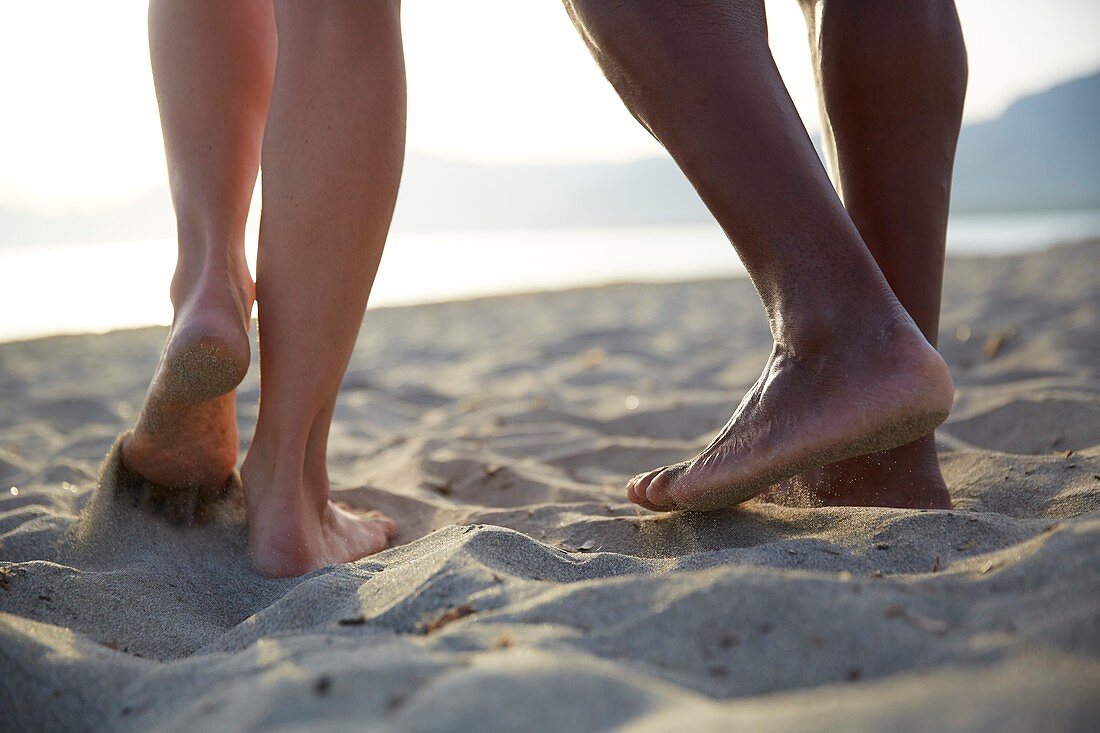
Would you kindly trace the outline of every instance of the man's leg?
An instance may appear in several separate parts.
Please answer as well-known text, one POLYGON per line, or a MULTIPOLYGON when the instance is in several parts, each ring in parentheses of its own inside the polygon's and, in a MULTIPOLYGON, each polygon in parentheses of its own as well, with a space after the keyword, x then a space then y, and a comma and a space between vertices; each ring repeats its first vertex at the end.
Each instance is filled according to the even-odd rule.
POLYGON ((954 396, 949 371, 894 295, 831 185, 774 65, 768 46, 763 6, 759 0, 696 2, 688 5, 650 0, 614 4, 591 0, 566 0, 566 7, 597 60, 634 115, 666 146, 733 242, 763 302, 775 341, 769 364, 716 439, 697 458, 636 477, 627 488, 630 498, 649 508, 713 509, 734 504, 802 471, 864 453, 896 447, 927 433, 946 416, 954 396))
POLYGON ((392 521, 380 515, 357 515, 331 504, 326 466, 327 437, 340 384, 350 358, 388 232, 403 162, 405 126, 405 80, 397 0, 328 0, 314 3, 276 0, 279 47, 275 83, 263 147, 263 204, 257 278, 257 298, 260 333, 261 399, 256 433, 242 468, 247 500, 251 551, 255 568, 270 576, 298 575, 325 565, 351 561, 385 548, 393 531, 392 521))
MULTIPOLYGON (((951 175, 967 80, 966 52, 953 0, 819 0, 806 6, 834 177, 848 211, 896 295, 933 346, 937 339, 951 175)), ((931 432, 911 443, 886 452, 865 455, 803 474, 769 497, 780 502, 949 508, 950 500, 940 469, 931 432)))
POLYGON ((149 480, 164 487, 221 488, 236 465, 238 442, 233 390, 246 373, 249 361, 248 327, 254 291, 243 250, 244 228, 257 171, 275 60, 275 27, 271 0, 152 0, 149 15, 152 66, 162 122, 171 191, 177 218, 179 256, 170 292, 175 312, 170 334, 136 426, 122 446, 123 463, 149 480))

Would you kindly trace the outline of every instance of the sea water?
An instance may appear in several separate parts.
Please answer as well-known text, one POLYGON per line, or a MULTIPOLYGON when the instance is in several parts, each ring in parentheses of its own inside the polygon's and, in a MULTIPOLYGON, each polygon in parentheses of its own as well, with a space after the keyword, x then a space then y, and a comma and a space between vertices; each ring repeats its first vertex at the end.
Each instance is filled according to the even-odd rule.
MULTIPOLYGON (((371 307, 379 307, 620 282, 651 282, 744 275, 744 269, 730 244, 715 224, 446 232, 394 232, 389 239, 371 298, 371 307)), ((114 329, 168 323, 172 316, 167 292, 175 260, 175 242, 168 240, 0 246, 0 342, 63 333, 103 332, 114 329)), ((995 255, 1028 251, 1100 235, 1100 212, 1012 213, 953 216, 949 229, 949 253, 970 255, 995 255)), ((249 249, 250 264, 255 265, 255 242, 249 249)))

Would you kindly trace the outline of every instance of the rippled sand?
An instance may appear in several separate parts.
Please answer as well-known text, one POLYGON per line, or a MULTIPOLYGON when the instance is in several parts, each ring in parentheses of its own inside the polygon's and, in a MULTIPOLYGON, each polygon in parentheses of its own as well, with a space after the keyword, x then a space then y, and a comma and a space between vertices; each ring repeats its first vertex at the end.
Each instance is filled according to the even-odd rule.
MULTIPOLYGON (((688 457, 706 443, 759 372, 770 344, 760 309, 747 281, 611 287, 370 312, 338 405, 331 446, 331 471, 343 501, 384 509, 400 522, 399 546, 354 565, 328 567, 298 580, 265 580, 249 571, 239 509, 202 529, 177 529, 109 501, 86 513, 100 459, 140 402, 164 335, 160 328, 0 345, 0 483, 0 532, 0 729, 54 731, 527 730, 577 731, 754 730, 1089 730, 1100 713, 1100 274, 1100 242, 1015 258, 955 260, 949 264, 941 345, 960 387, 955 412, 938 434, 955 510, 789 509, 755 502, 728 513, 651 515, 626 503, 620 486, 636 471, 688 457)), ((240 392, 242 435, 249 435, 258 393, 254 373, 240 392)))

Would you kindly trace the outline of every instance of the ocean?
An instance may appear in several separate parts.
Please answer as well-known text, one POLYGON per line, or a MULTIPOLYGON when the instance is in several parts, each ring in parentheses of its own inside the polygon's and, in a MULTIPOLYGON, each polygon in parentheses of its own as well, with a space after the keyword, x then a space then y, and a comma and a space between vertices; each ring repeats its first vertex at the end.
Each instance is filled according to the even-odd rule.
MULTIPOLYGON (((371 296, 371 308, 512 293, 636 281, 663 281, 745 275, 733 248, 714 224, 483 231, 392 233, 371 296)), ((172 314, 167 291, 175 260, 175 243, 169 240, 0 246, 0 342, 65 333, 103 332, 114 329, 169 323, 172 314)), ((961 214, 953 217, 948 231, 949 254, 996 255, 1034 250, 1065 242, 1100 236, 1100 211, 1039 213, 961 214)), ((254 265, 255 241, 248 252, 254 265)))

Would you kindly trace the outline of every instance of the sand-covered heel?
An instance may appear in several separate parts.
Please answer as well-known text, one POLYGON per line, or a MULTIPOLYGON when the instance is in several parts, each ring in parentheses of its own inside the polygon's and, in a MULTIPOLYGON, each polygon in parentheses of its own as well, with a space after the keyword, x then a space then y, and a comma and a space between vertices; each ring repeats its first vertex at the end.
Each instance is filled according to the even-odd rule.
POLYGON ((155 484, 123 464, 121 447, 130 431, 124 431, 115 441, 102 463, 97 484, 99 491, 159 517, 177 526, 189 526, 207 523, 217 514, 219 509, 231 503, 236 503, 243 495, 243 489, 239 475, 235 470, 220 487, 204 487, 192 486, 168 487, 155 484))
POLYGON ((191 403, 200 403, 227 394, 238 386, 247 373, 248 361, 237 358, 226 347, 213 343, 200 341, 167 355, 162 383, 165 395, 171 398, 191 403))

